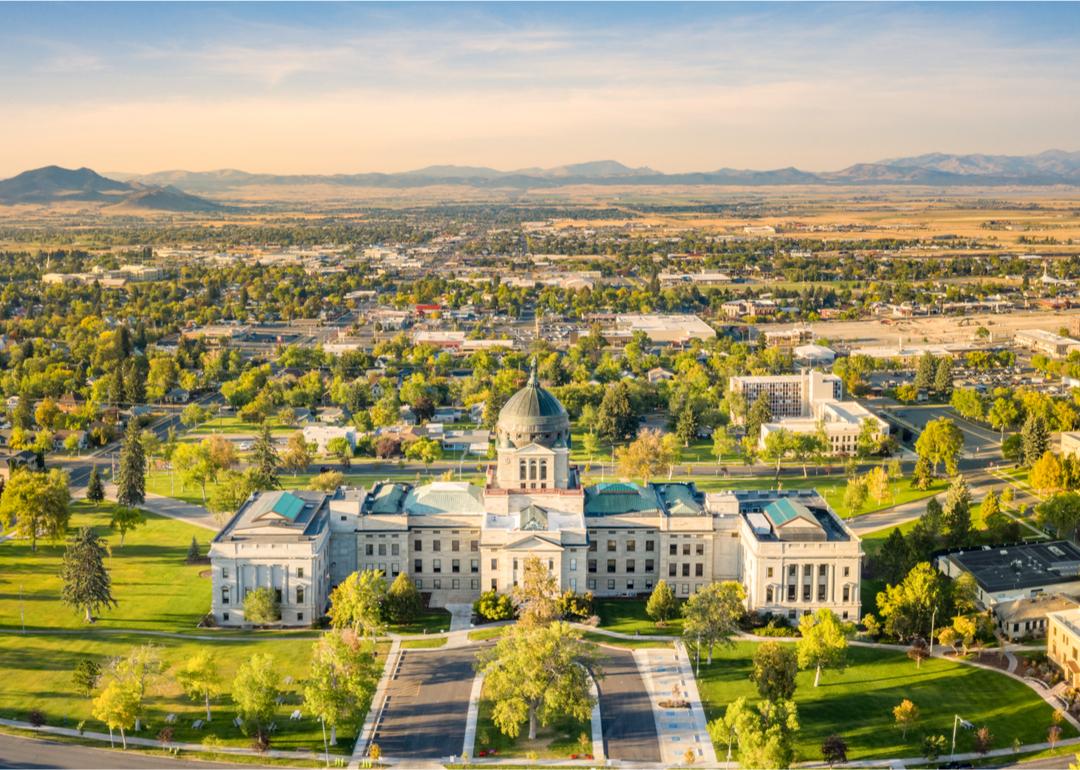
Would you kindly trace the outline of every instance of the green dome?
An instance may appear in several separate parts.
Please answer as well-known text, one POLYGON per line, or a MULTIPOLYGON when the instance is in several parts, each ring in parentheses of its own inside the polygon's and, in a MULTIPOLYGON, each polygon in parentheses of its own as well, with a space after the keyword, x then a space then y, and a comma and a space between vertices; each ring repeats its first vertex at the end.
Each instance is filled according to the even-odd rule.
POLYGON ((499 445, 519 447, 534 443, 550 447, 559 446, 569 446, 570 428, 568 413, 559 400, 547 390, 540 386, 534 364, 531 374, 526 386, 513 395, 501 409, 496 428, 499 445))

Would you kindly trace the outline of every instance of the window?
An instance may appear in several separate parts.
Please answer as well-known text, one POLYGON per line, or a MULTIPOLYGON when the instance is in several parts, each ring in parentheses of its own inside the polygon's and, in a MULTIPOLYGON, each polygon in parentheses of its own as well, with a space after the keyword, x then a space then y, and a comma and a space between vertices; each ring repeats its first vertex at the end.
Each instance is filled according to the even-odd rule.
POLYGON ((378 543, 378 556, 386 556, 387 552, 386 543, 378 543))
POLYGON ((417 589, 420 590, 423 588, 423 582, 421 579, 417 579, 414 581, 417 589))
POLYGON ((695 577, 703 577, 703 563, 695 563, 695 577))
POLYGON ((771 604, 774 600, 774 589, 771 585, 766 588, 766 602, 771 604))
POLYGON ((843 576, 845 577, 849 577, 850 573, 850 567, 846 565, 843 569, 843 576))
POLYGON ((223 567, 221 571, 222 575, 222 579, 229 579, 229 571, 227 567, 223 567))
POLYGON ((422 552, 422 540, 415 540, 413 546, 413 550, 417 552, 422 552))
POLYGON ((297 612, 296 617, 297 621, 303 621, 304 619, 304 614, 301 612, 297 612))
POLYGON ((653 572, 655 564, 653 559, 645 559, 645 572, 653 572))
POLYGON ((365 555, 370 556, 374 555, 374 544, 370 543, 366 543, 365 548, 365 555))
POLYGON ((843 588, 843 602, 848 602, 850 599, 850 586, 846 585, 843 588))
POLYGON ((433 573, 437 574, 441 573, 441 559, 434 559, 432 563, 432 569, 433 573))
POLYGON ((274 589, 275 598, 279 605, 283 600, 282 589, 274 589))
POLYGON ((645 552, 653 552, 655 549, 655 541, 651 540, 645 540, 645 552))
POLYGON ((498 560, 494 558, 493 557, 490 561, 490 568, 493 570, 497 570, 498 566, 498 560))
POLYGON ((304 602, 304 587, 299 585, 296 589, 296 603, 301 604, 304 602))
POLYGON ((474 574, 479 573, 479 559, 470 559, 470 572, 474 574))
POLYGON ((812 565, 806 564, 803 568, 803 577, 808 578, 812 576, 812 565))
POLYGON ((804 585, 802 595, 802 600, 808 603, 811 599, 811 587, 808 585, 804 585))
POLYGON ((591 552, 596 552, 597 550, 597 541, 592 541, 589 543, 588 550, 591 552))
POLYGON ((391 546, 391 556, 399 556, 399 544, 393 543, 391 546))
POLYGON ((827 565, 821 564, 818 571, 819 577, 825 577, 827 574, 827 565))
POLYGON ((229 621, 229 613, 226 612, 222 614, 223 623, 229 621))
POLYGON ((682 563, 682 576, 687 577, 690 573, 690 563, 682 563))
POLYGON ((772 578, 774 574, 774 570, 771 566, 766 568, 766 577, 768 578, 772 578))
POLYGON ((636 541, 632 539, 626 541, 625 546, 625 550, 628 552, 635 552, 636 548, 636 541))
POLYGON ((570 561, 570 571, 576 571, 577 567, 577 559, 575 558, 571 558, 570 561))
POLYGON ((437 578, 432 582, 434 583, 433 587, 436 591, 441 589, 441 579, 437 578))
POLYGON ((596 590, 597 581, 594 579, 587 579, 587 590, 596 590))
POLYGON ((587 564, 587 568, 589 573, 597 573, 597 559, 589 559, 587 564))
POLYGON ((635 560, 629 558, 626 562, 626 572, 631 573, 635 572, 635 560))
POLYGON ((221 590, 221 600, 223 605, 230 605, 230 587, 223 587, 221 590))
POLYGON ((432 546, 432 550, 435 552, 441 552, 441 540, 434 540, 432 546))
POLYGON ((787 585, 787 602, 794 602, 796 599, 796 587, 793 583, 787 585))
POLYGON ((677 564, 673 563, 669 563, 669 576, 673 577, 677 575, 677 564))
POLYGON ((819 584, 818 589, 817 595, 817 599, 819 602, 823 602, 826 600, 827 592, 827 586, 824 584, 819 584))
POLYGON ((422 563, 422 559, 414 559, 414 567, 413 569, 414 573, 421 573, 423 570, 422 563))
POLYGON ((490 581, 490 589, 494 591, 495 590, 497 590, 497 581, 494 577, 490 581))
POLYGON ((678 547, 676 543, 670 543, 669 546, 669 555, 674 556, 678 555, 678 547))
POLYGON ((682 555, 686 556, 690 556, 690 544, 685 542, 682 546, 682 555))
POLYGON ((704 543, 699 543, 695 545, 695 551, 697 556, 704 556, 704 543))
POLYGON ((474 578, 470 580, 470 589, 475 590, 479 590, 479 579, 474 578))
POLYGON ((627 580, 626 584, 626 588, 629 592, 634 590, 634 581, 632 580, 627 580))
POLYGON ((452 552, 460 552, 460 540, 453 540, 451 543, 451 548, 452 552))
POLYGON ((470 543, 470 551, 474 552, 479 551, 479 542, 476 540, 472 540, 470 543))
POLYGON ((460 573, 460 559, 453 559, 451 565, 451 569, 452 573, 460 573))
POLYGON ((610 540, 610 538, 607 542, 607 552, 615 552, 617 549, 617 545, 615 540, 610 540))
POLYGON ((302 567, 298 567, 297 570, 297 577, 299 578, 303 578, 304 576, 304 568, 302 567))
POLYGON ((610 578, 607 582, 608 591, 609 590, 615 590, 615 580, 611 579, 610 578))
POLYGON ((455 578, 456 579, 452 579, 452 581, 451 588, 455 590, 459 589, 460 587, 460 580, 455 578))
POLYGON ((616 572, 616 559, 608 559, 607 562, 607 573, 612 573, 616 572))

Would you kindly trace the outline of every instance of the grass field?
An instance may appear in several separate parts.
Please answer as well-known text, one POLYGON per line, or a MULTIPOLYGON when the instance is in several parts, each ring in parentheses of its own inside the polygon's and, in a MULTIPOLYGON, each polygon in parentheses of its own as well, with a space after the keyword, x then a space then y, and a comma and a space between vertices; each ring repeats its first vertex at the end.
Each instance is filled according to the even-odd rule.
POLYGON ((388 633, 405 634, 422 634, 449 631, 451 616, 448 610, 440 608, 427 608, 410 623, 388 624, 386 629, 388 633))
MULTIPOLYGON (((224 744, 246 746, 249 741, 231 722, 234 715, 229 690, 237 667, 255 652, 273 655, 286 697, 277 714, 272 748, 322 751, 322 734, 319 722, 306 714, 299 722, 288 719, 294 708, 303 711, 299 683, 307 675, 312 641, 299 639, 227 640, 208 642, 143 636, 136 634, 117 634, 97 637, 55 636, 32 634, 4 636, 0 642, 0 676, 6 685, 0 689, 0 715, 26 721, 30 709, 42 710, 47 724, 73 728, 85 720, 85 730, 107 731, 107 727, 92 717, 92 702, 75 691, 70 674, 81 658, 92 658, 104 667, 111 659, 127 654, 134 646, 153 643, 163 664, 161 675, 153 678, 146 703, 145 728, 138 736, 155 738, 169 713, 175 713, 174 740, 200 742, 208 735, 216 735, 224 744), (212 646, 222 683, 222 692, 211 701, 213 718, 209 726, 201 730, 192 729, 193 720, 206 717, 202 703, 188 700, 173 680, 172 669, 204 647, 212 646), (292 684, 285 684, 286 677, 292 677, 292 684)), ((348 725, 338 730, 339 744, 333 751, 347 754, 358 725, 348 725)), ((382 644, 379 660, 384 660, 387 645, 382 644)))
POLYGON ((659 626, 645 613, 646 600, 628 599, 600 599, 595 601, 595 611, 600 620, 599 628, 627 634, 652 635, 681 635, 683 620, 678 614, 663 626, 659 626))
MULTIPOLYGON (((92 629, 122 628, 162 631, 193 631, 199 619, 209 610, 211 588, 208 564, 188 564, 185 559, 192 537, 196 538, 203 556, 207 553, 212 532, 168 518, 147 514, 145 524, 127 534, 123 547, 119 547, 119 536, 107 528, 112 504, 104 503, 97 508, 84 502, 73 503, 68 535, 73 535, 79 527, 92 526, 109 543, 111 554, 106 561, 118 607, 103 610, 92 629)), ((32 552, 28 541, 10 540, 0 544, 0 628, 8 630, 21 628, 24 621, 27 628, 85 628, 82 617, 60 601, 61 581, 59 575, 64 545, 39 542, 37 552, 32 552)))
MULTIPOLYGON (((1022 744, 1045 741, 1053 710, 1024 684, 998 673, 939 659, 926 660, 918 670, 903 652, 854 647, 849 650, 849 667, 842 673, 824 672, 820 687, 813 688, 813 671, 800 672, 795 696, 801 728, 797 740, 798 761, 821 761, 820 745, 824 738, 836 732, 848 742, 850 760, 919 756, 924 735, 943 734, 950 738, 954 714, 979 726, 988 726, 994 737, 994 747, 1007 747, 1017 738, 1022 744), (894 726, 892 709, 905 697, 920 707, 921 719, 904 737, 894 726)), ((712 666, 702 665, 698 685, 709 721, 721 716, 728 703, 741 696, 756 701, 758 693, 749 679, 754 643, 741 642, 729 649, 716 648, 712 666)), ((957 740, 957 751, 972 751, 972 733, 962 731, 957 740)), ((1076 730, 1064 723, 1062 738, 1075 737, 1076 730)), ((726 744, 716 746, 719 755, 726 753, 726 744)))

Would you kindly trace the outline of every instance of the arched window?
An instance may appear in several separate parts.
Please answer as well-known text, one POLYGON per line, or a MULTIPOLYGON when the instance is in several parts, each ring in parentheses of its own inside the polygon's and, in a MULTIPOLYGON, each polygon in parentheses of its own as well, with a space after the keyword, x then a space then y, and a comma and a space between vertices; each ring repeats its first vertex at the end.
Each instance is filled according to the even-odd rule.
POLYGON ((766 602, 771 604, 774 600, 774 589, 771 585, 766 588, 766 602))

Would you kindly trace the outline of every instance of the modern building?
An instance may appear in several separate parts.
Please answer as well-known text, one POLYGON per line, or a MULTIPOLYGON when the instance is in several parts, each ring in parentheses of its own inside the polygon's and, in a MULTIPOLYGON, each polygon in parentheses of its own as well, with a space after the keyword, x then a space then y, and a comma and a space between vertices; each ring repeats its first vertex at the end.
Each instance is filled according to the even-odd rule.
POLYGON ((1014 336, 1014 343, 1035 353, 1039 353, 1054 358, 1064 358, 1074 351, 1080 350, 1080 340, 1078 340, 1041 329, 1017 331, 1014 336))
POLYGON ((716 337, 716 331, 699 317, 691 314, 623 314, 616 317, 615 336, 619 334, 629 337, 638 332, 643 332, 652 343, 683 345, 693 340, 710 340, 716 337))
POLYGON ((1045 637, 1047 633, 1049 615, 1055 612, 1071 610, 1080 607, 1077 601, 1064 595, 1048 593, 1028 598, 1021 598, 998 603, 992 611, 995 622, 1000 632, 1011 641, 1045 637))
POLYGON ((809 416, 812 412, 812 405, 816 402, 827 400, 840 401, 843 395, 843 383, 840 377, 811 369, 798 374, 782 375, 737 376, 730 378, 729 387, 731 391, 740 393, 748 407, 754 403, 763 392, 766 396, 774 419, 809 416))
POLYGON ((793 352, 794 360, 798 364, 810 367, 819 366, 831 366, 834 362, 837 354, 830 348, 825 346, 814 344, 805 344, 794 348, 793 352))
POLYGON ((1072 688, 1080 686, 1080 608, 1050 613, 1047 617, 1048 624, 1047 639, 1047 654, 1050 660, 1062 669, 1066 680, 1072 688))
POLYGON ((500 413, 495 432, 496 458, 482 486, 445 480, 418 486, 386 481, 365 490, 342 488, 331 494, 300 492, 300 508, 282 492, 255 494, 222 530, 211 549, 214 586, 214 619, 221 625, 241 625, 243 592, 264 584, 281 594, 284 625, 310 623, 314 607, 295 602, 296 570, 322 581, 305 583, 303 598, 325 607, 330 588, 356 570, 382 570, 390 579, 405 571, 434 606, 473 602, 483 590, 511 591, 522 575, 526 559, 538 557, 558 579, 562 589, 609 597, 645 595, 663 578, 683 598, 718 580, 741 580, 747 588, 747 608, 781 614, 792 619, 825 606, 851 621, 859 617, 860 541, 812 490, 700 492, 693 484, 610 482, 584 487, 570 458, 571 440, 569 417, 560 402, 539 384, 535 369, 527 385, 509 400, 500 413))
POLYGON ((972 575, 978 587, 978 600, 984 608, 991 609, 1001 603, 1022 598, 1032 598, 1047 593, 1080 594, 1080 548, 1068 541, 1059 540, 963 549, 940 555, 936 560, 938 569, 953 579, 966 572, 972 575))

